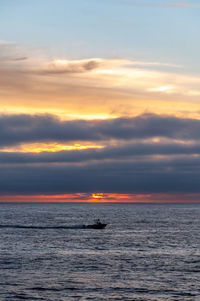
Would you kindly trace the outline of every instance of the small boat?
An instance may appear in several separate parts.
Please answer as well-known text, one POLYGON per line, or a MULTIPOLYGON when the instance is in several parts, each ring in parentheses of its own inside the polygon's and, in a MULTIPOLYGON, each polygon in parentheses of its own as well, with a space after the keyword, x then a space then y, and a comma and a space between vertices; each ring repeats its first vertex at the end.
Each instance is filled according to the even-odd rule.
POLYGON ((85 226, 87 227, 85 228, 94 229, 104 229, 107 225, 108 224, 102 223, 101 222, 99 219, 93 224, 85 226))

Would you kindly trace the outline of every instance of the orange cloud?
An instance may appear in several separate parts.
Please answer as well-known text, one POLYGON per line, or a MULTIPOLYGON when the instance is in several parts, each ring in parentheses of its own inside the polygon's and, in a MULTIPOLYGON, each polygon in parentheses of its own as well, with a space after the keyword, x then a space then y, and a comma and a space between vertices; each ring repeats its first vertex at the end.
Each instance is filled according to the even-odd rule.
POLYGON ((94 58, 75 60, 62 59, 58 58, 54 59, 50 59, 38 56, 28 55, 24 52, 20 53, 16 50, 14 46, 10 45, 7 49, 7 53, 0 57, 0 98, 1 112, 12 113, 20 112, 29 113, 47 113, 56 114, 66 119, 75 118, 93 119, 98 118, 110 118, 125 115, 130 115, 134 116, 146 112, 152 112, 160 114, 167 113, 182 116, 189 114, 192 116, 199 117, 200 106, 198 99, 200 92, 200 78, 198 75, 184 74, 178 66, 169 63, 155 62, 146 62, 123 59, 114 59, 94 58), (173 68, 172 73, 168 69, 173 68))

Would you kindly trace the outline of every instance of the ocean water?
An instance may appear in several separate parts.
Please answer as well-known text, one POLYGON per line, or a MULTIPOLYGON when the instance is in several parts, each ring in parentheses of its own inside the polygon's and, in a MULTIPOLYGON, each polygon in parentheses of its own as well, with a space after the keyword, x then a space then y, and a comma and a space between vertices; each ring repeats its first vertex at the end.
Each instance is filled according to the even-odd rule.
POLYGON ((49 301, 92 300, 96 301, 107 300, 136 300, 148 301, 157 300, 164 301, 183 300, 200 301, 200 204, 94 204, 68 203, 66 204, 0 204, 0 300, 17 300, 44 300, 49 301), (104 230, 84 229, 82 225, 91 223, 96 217, 109 224, 104 230))

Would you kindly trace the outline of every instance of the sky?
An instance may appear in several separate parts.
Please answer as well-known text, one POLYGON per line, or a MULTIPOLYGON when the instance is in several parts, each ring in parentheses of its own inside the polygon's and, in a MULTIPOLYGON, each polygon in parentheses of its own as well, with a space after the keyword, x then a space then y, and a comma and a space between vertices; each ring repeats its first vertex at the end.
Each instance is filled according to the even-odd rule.
POLYGON ((200 41, 199 37, 200 19, 200 0, 137 0, 0 0, 0 201, 49 202, 200 202, 200 41))

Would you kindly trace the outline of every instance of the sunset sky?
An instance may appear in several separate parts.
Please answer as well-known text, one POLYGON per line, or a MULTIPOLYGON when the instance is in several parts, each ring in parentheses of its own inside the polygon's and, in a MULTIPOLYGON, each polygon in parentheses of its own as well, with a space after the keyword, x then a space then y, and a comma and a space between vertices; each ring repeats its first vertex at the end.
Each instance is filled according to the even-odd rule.
POLYGON ((199 37, 200 19, 200 1, 155 0, 0 0, 0 198, 1 202, 21 201, 26 202, 50 201, 133 202, 200 202, 200 41, 199 37))

